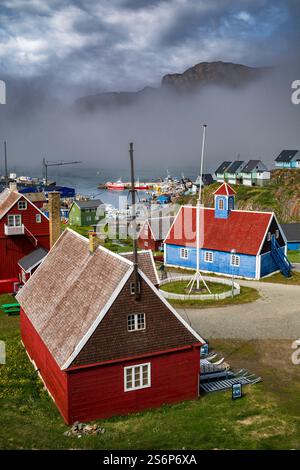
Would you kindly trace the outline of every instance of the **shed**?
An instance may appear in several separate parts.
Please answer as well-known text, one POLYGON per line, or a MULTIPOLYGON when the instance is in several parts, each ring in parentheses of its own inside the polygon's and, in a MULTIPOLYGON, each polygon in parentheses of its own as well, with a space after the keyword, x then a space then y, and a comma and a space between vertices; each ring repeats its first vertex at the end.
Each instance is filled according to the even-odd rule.
POLYGON ((300 223, 284 223, 286 224, 281 224, 281 226, 287 240, 288 246, 288 250, 300 250, 300 223))

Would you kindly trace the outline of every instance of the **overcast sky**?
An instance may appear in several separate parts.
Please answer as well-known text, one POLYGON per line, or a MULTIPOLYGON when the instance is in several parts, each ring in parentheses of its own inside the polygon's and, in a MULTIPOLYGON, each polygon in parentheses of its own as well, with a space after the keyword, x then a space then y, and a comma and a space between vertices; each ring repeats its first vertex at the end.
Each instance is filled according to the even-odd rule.
POLYGON ((0 76, 36 81, 41 80, 57 92, 68 90, 77 94, 81 90, 93 91, 134 90, 149 85, 158 85, 161 78, 165 73, 182 71, 198 62, 217 60, 232 61, 254 66, 273 65, 283 60, 295 60, 299 54, 297 47, 300 41, 299 14, 300 0, 48 0, 0 0, 0 76))
POLYGON ((201 123, 208 123, 207 158, 206 169, 210 171, 223 159, 232 160, 239 154, 242 159, 261 158, 270 165, 283 148, 299 148, 299 107, 290 104, 290 81, 300 78, 297 69, 300 54, 300 0, 9 0, 0 0, 0 78, 7 83, 7 105, 0 106, 0 173, 3 162, 3 139, 8 141, 10 164, 24 163, 39 167, 43 156, 51 160, 64 159, 79 159, 98 168, 128 168, 128 142, 134 141, 138 165, 157 169, 177 167, 198 166, 201 139, 201 123), (198 62, 215 60, 229 61, 254 66, 280 66, 273 74, 243 90, 231 90, 221 87, 205 90, 196 97, 170 100, 162 95, 158 100, 146 99, 132 108, 81 116, 70 110, 75 98, 96 92, 140 89, 148 85, 159 86, 163 74, 182 71, 198 62))

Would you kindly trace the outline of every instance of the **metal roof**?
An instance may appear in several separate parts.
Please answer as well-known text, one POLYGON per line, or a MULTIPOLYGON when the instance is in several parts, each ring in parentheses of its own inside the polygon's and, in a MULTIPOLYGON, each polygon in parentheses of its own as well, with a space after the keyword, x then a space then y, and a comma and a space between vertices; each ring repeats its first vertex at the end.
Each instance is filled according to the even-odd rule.
POLYGON ((38 266, 48 253, 45 249, 41 248, 39 248, 25 256, 19 260, 18 264, 26 273, 31 271, 34 267, 38 266))
MULTIPOLYGON (((292 161, 299 151, 300 150, 283 150, 280 154, 275 160, 275 161, 280 162, 288 162, 292 161)), ((298 155, 299 159, 300 159, 300 154, 298 155)))
POLYGON ((242 172, 245 173, 249 173, 256 169, 259 170, 263 170, 267 171, 267 168, 261 160, 249 160, 247 164, 243 167, 242 172))
POLYGON ((224 161, 218 168, 215 172, 215 174, 224 173, 227 169, 232 163, 231 161, 224 161))
POLYGON ((74 201, 79 208, 82 209, 96 209, 101 205, 104 203, 99 199, 94 199, 92 200, 82 201, 78 200, 74 201))
POLYGON ((226 170, 227 173, 233 173, 238 172, 236 171, 240 169, 240 167, 246 162, 242 161, 238 161, 238 160, 231 163, 231 164, 226 170))
POLYGON ((285 224, 281 224, 281 226, 286 237, 288 242, 299 242, 300 240, 300 223, 289 223, 285 224))

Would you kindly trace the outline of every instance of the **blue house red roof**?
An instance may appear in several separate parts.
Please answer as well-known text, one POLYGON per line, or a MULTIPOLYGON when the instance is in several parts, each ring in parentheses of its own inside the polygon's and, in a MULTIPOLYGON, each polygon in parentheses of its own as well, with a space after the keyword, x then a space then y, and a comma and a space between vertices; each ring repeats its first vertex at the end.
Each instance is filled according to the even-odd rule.
MULTIPOLYGON (((269 212, 261 212, 236 210, 232 210, 229 217, 226 219, 216 218, 214 208, 201 208, 200 213, 201 246, 206 249, 229 252, 233 249, 238 253, 253 255, 258 254, 274 214, 269 212)), ((168 244, 192 247, 196 247, 196 206, 182 206, 164 242, 168 244)), ((224 186, 223 184, 220 189, 224 186)))

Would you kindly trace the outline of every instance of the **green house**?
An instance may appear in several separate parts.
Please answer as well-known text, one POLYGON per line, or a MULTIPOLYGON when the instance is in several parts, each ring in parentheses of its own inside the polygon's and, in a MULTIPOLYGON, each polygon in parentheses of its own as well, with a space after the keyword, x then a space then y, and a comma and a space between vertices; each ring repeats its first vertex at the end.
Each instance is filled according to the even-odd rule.
POLYGON ((88 226, 92 225, 97 224, 99 220, 103 217, 104 214, 100 215, 99 212, 97 213, 98 208, 104 203, 99 199, 90 200, 84 201, 75 200, 72 204, 69 214, 69 224, 77 226, 88 226))

